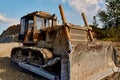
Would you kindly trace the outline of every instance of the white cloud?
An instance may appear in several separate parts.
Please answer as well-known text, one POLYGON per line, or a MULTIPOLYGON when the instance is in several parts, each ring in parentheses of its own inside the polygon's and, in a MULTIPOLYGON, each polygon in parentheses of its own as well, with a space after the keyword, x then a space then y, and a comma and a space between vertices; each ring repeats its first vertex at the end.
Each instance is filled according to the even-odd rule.
POLYGON ((64 0, 62 1, 66 2, 74 9, 81 15, 82 11, 83 13, 84 11, 87 16, 88 19, 89 17, 89 22, 92 22, 93 18, 92 20, 93 16, 94 16, 98 13, 97 12, 100 8, 100 4, 105 2, 103 1, 105 0, 64 0))
POLYGON ((4 24, 8 24, 12 25, 13 24, 17 24, 18 22, 18 20, 13 18, 9 18, 1 14, 0 15, 0 23, 4 24))
MULTIPOLYGON (((97 0, 68 0, 69 5, 76 9, 78 12, 83 12, 87 13, 87 14, 92 16, 96 14, 98 9, 100 8, 99 3, 99 1, 97 0)), ((101 2, 101 1, 100 0, 100 2, 101 2)))
POLYGON ((100 3, 104 3, 104 0, 98 0, 99 2, 100 3))
POLYGON ((19 20, 12 18, 7 17, 1 14, 0 15, 0 34, 4 31, 2 30, 6 30, 9 26, 16 24, 20 23, 19 22, 19 20))
POLYGON ((66 0, 61 0, 62 3, 66 3, 66 0))

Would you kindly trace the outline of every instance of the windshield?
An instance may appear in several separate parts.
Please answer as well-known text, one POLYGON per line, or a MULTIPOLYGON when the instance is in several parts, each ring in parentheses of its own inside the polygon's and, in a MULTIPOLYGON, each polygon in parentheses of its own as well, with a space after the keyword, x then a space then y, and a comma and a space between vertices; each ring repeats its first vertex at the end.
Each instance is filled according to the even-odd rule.
POLYGON ((45 18, 47 19, 43 18, 41 18, 36 16, 36 27, 37 31, 40 31, 40 29, 48 27, 51 27, 52 25, 52 20, 50 19, 45 18))
POLYGON ((29 31, 32 30, 32 29, 34 22, 33 18, 22 18, 21 21, 21 30, 20 34, 24 34, 28 29, 29 31))
POLYGON ((23 19, 25 18, 21 19, 21 30, 20 34, 24 34, 25 30, 25 19, 23 19))
POLYGON ((28 30, 32 30, 34 22, 33 20, 28 20, 28 30))
MULTIPOLYGON (((34 20, 33 16, 28 16, 30 17, 23 17, 21 20, 21 30, 20 34, 23 34, 27 31, 31 31, 32 29, 33 27, 34 29, 34 20)), ((47 18, 41 18, 37 16, 36 16, 35 20, 36 18, 35 23, 36 27, 35 25, 37 31, 39 32, 40 30, 41 29, 49 27, 53 26, 52 25, 52 20, 47 18)))
POLYGON ((38 17, 36 17, 36 27, 37 31, 41 31, 39 30, 42 29, 44 25, 43 22, 44 20, 42 18, 38 17))

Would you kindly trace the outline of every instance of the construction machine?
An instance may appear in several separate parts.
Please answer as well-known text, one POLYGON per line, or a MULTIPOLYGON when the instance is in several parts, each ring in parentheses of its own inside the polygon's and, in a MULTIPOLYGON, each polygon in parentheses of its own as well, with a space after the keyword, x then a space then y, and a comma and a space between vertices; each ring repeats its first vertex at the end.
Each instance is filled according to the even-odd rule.
POLYGON ((13 48, 11 52, 11 63, 24 69, 31 72, 43 77, 48 80, 98 80, 103 79, 111 74, 115 73, 116 72, 120 72, 120 68, 116 65, 117 59, 117 55, 115 49, 109 44, 111 43, 101 42, 95 42, 94 38, 93 38, 91 30, 93 30, 89 26, 85 17, 84 13, 82 13, 83 19, 85 23, 85 26, 83 27, 69 23, 66 20, 62 6, 63 5, 59 5, 60 12, 63 23, 63 24, 59 25, 58 22, 57 18, 54 13, 52 16, 50 13, 42 11, 37 11, 26 15, 21 18, 21 30, 19 35, 19 39, 23 44, 23 46, 13 48))

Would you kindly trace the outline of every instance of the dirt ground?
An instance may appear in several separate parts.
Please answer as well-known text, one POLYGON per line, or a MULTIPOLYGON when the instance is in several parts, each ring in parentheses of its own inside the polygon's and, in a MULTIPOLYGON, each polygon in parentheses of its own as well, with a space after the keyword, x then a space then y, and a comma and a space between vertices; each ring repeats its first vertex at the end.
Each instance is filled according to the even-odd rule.
POLYGON ((10 60, 10 53, 12 48, 17 46, 21 46, 21 44, 19 43, 3 43, 5 44, 1 43, 0 46, 0 80, 43 80, 41 79, 35 78, 32 76, 28 74, 22 72, 12 66, 11 67, 10 60))
POLYGON ((33 80, 33 77, 27 74, 23 73, 19 71, 15 68, 13 68, 10 64, 10 58, 8 57, 1 57, 0 60, 0 80, 33 80))
POLYGON ((21 46, 21 44, 19 43, 0 43, 0 57, 10 57, 10 53, 12 48, 14 47, 21 46))

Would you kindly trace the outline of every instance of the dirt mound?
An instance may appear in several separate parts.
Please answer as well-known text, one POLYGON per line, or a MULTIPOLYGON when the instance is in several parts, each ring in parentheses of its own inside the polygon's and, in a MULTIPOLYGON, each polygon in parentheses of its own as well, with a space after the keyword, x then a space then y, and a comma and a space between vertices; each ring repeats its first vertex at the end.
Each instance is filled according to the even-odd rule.
POLYGON ((18 23, 17 25, 13 25, 9 27, 4 31, 3 32, 1 35, 1 37, 4 37, 8 35, 12 35, 16 34, 20 32, 20 25, 18 23))
POLYGON ((20 32, 20 25, 18 23, 17 25, 13 25, 8 28, 9 29, 4 30, 2 34, 0 36, 0 42, 17 42, 18 40, 18 35, 20 32))

